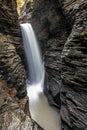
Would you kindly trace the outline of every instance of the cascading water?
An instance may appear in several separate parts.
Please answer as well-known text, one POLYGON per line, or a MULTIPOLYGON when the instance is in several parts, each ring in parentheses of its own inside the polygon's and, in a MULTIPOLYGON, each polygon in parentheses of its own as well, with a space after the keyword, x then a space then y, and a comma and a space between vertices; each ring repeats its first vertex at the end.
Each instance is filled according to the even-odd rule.
POLYGON ((30 83, 27 83, 27 94, 29 98, 29 108, 32 119, 36 121, 44 130, 61 130, 61 126, 60 117, 58 113, 54 108, 50 106, 45 95, 44 94, 43 90, 44 86, 45 75, 44 62, 42 60, 39 47, 38 48, 38 43, 37 41, 33 30, 31 24, 27 23, 23 24, 21 24, 21 27, 23 39, 25 52, 27 60, 28 67, 29 79, 30 83))

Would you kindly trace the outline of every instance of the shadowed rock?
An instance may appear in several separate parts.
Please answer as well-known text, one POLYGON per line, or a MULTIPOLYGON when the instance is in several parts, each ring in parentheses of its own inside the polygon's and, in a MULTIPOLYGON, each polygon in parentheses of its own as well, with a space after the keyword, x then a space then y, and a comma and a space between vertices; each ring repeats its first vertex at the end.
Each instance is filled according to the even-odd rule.
POLYGON ((2 42, 1 44, 0 42, 0 67, 1 71, 0 72, 3 77, 3 80, 4 78, 7 82, 10 88, 14 87, 15 86, 17 90, 18 91, 17 96, 20 98, 24 97, 26 95, 25 82, 25 71, 20 58, 17 53, 14 46, 11 44, 6 42, 2 42))
POLYGON ((35 1, 35 5, 33 7, 33 11, 31 12, 26 12, 26 14, 22 22, 28 21, 31 22, 35 30, 41 46, 45 57, 45 61, 46 69, 48 73, 48 79, 49 87, 44 89, 51 103, 60 109, 61 118, 62 122, 62 129, 65 130, 86 130, 87 128, 87 104, 86 106, 87 98, 86 94, 87 88, 87 44, 86 46, 87 40, 87 1, 85 0, 57 0, 52 1, 46 0, 47 1, 41 0, 37 0, 39 1, 35 1))
POLYGON ((25 130, 32 130, 30 129, 35 130, 39 130, 37 129, 41 130, 40 129, 37 124, 34 123, 29 116, 26 116, 26 115, 21 109, 19 105, 16 100, 9 95, 6 83, 4 81, 0 80, 0 129, 3 130, 1 129, 6 130, 20 130, 18 129, 25 130))
POLYGON ((87 38, 86 40, 87 34, 86 36, 87 28, 87 8, 86 10, 87 5, 87 1, 83 0, 81 1, 75 0, 77 1, 68 1, 70 2, 64 1, 60 1, 63 11, 64 14, 66 18, 71 20, 72 22, 72 30, 64 46, 61 57, 62 57, 62 65, 63 63, 62 70, 62 76, 61 103, 61 115, 64 125, 64 130, 67 129, 76 129, 86 130, 87 126, 87 107, 86 103, 87 95, 86 97, 87 85, 87 62, 86 64, 87 58, 87 44, 86 46, 87 38), (62 115, 65 111, 66 115, 62 115), (65 118, 68 117, 67 119, 65 118))
POLYGON ((0 35, 0 72, 1 78, 6 80, 9 85, 9 87, 16 87, 17 91, 18 91, 17 96, 20 98, 24 98, 22 97, 26 96, 25 81, 25 77, 26 77, 24 68, 23 63, 24 60, 21 60, 21 56, 23 58, 24 53, 22 44, 21 43, 20 32, 18 23, 17 19, 16 2, 14 1, 1 0, 0 3, 0 35))
POLYGON ((25 108, 26 102, 27 102, 26 91, 25 83, 26 75, 24 65, 23 66, 25 59, 24 52, 21 40, 20 34, 20 30, 19 28, 16 7, 16 1, 14 0, 11 1, 7 0, 0 0, 0 130, 2 129, 5 130, 20 130, 18 129, 25 130, 23 129, 28 130, 38 130, 42 129, 29 117, 31 115, 26 115, 20 107, 25 108), (20 99, 22 100, 19 100, 20 99))

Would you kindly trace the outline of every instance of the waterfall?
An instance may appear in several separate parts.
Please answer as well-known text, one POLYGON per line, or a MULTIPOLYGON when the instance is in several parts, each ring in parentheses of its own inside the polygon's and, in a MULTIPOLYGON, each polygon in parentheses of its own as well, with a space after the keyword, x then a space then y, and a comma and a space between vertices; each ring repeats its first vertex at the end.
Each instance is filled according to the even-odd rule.
POLYGON ((28 64, 29 68, 28 72, 30 77, 30 80, 31 84, 38 83, 40 80, 41 82, 42 77, 44 73, 44 66, 42 61, 41 56, 40 50, 38 45, 37 42, 34 32, 31 25, 27 23, 25 24, 21 24, 23 37, 25 45, 24 43, 24 46, 25 50, 28 64))
POLYGON ((27 60, 28 68, 29 79, 30 83, 27 83, 27 94, 29 98, 29 108, 32 119, 38 123, 44 130, 61 130, 61 126, 60 117, 56 109, 49 105, 48 101, 43 91, 44 85, 45 74, 44 63, 42 59, 39 47, 32 27, 31 24, 27 23, 23 24, 21 24, 21 27, 23 39, 25 52, 27 60))

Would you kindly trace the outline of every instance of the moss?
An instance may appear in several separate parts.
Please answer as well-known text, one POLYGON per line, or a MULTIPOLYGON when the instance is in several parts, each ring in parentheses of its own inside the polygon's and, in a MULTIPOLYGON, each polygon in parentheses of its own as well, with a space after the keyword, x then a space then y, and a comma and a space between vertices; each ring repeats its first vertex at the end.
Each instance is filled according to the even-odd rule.
POLYGON ((17 4, 17 11, 20 16, 20 11, 22 6, 23 6, 26 1, 29 2, 29 8, 31 8, 32 10, 33 6, 33 0, 16 0, 17 4))
POLYGON ((17 9, 19 16, 20 14, 20 9, 23 5, 24 4, 24 0, 16 0, 17 4, 17 9))

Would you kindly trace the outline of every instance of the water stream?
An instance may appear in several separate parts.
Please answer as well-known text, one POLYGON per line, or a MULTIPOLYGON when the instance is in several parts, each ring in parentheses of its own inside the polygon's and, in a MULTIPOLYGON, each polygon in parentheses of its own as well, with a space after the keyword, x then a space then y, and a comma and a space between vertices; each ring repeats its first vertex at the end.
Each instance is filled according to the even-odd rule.
POLYGON ((29 77, 28 78, 30 82, 28 83, 27 84, 27 94, 29 98, 29 108, 32 119, 38 123, 44 130, 61 130, 61 125, 60 118, 59 114, 56 109, 49 105, 48 101, 43 91, 44 87, 45 74, 44 63, 42 59, 39 47, 32 27, 31 24, 27 23, 23 24, 21 24, 21 27, 23 39, 25 52, 27 60, 28 68, 28 73, 29 77))

